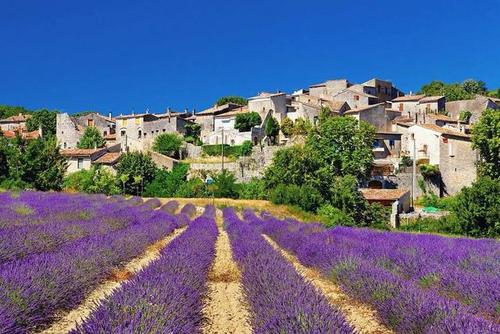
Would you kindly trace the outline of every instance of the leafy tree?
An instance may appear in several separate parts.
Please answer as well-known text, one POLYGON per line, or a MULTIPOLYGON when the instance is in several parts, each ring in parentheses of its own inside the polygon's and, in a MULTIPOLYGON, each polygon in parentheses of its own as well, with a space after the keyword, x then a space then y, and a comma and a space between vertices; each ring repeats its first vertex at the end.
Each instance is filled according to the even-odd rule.
POLYGON ((334 117, 335 115, 329 107, 322 106, 320 110, 319 117, 319 121, 320 123, 325 121, 331 117, 334 117))
POLYGON ((64 189, 74 190, 87 193, 103 193, 107 195, 120 194, 120 187, 117 185, 116 180, 112 173, 98 165, 93 165, 90 170, 81 170, 67 176, 64 181, 64 189))
POLYGON ((303 136, 308 135, 311 131, 313 127, 309 119, 298 118, 295 122, 294 124, 293 133, 298 136, 302 135, 303 136))
POLYGON ((201 125, 196 123, 191 123, 193 124, 186 124, 185 127, 186 132, 184 138, 185 142, 196 144, 196 145, 200 144, 201 125))
POLYGON ((469 111, 465 110, 460 112, 459 118, 461 122, 469 123, 470 119, 472 115, 473 114, 469 111))
POLYGON ((281 129, 282 133, 287 137, 290 137, 293 133, 294 128, 294 124, 292 120, 290 118, 286 117, 282 120, 281 129))
POLYGON ((145 197, 175 197, 178 190, 183 184, 187 182, 187 177, 189 168, 189 164, 178 164, 173 167, 172 172, 165 169, 162 169, 157 172, 152 182, 148 184, 145 188, 145 197))
POLYGON ((214 196, 224 198, 238 198, 238 185, 236 184, 236 180, 234 174, 225 169, 221 173, 217 174, 214 178, 214 183, 215 189, 214 196))
POLYGON ((499 89, 489 91, 487 94, 487 96, 495 98, 500 98, 500 88, 497 88, 499 89))
POLYGON ((124 184, 125 193, 130 194, 136 194, 138 191, 138 186, 146 186, 153 180, 156 174, 156 167, 150 156, 140 152, 133 152, 129 153, 125 153, 117 165, 117 176, 124 184), (140 177, 139 185, 137 183, 138 177, 140 177), (124 183, 123 181, 127 175, 127 178, 124 183))
POLYGON ((363 121, 359 122, 355 119, 350 117, 331 117, 320 123, 309 136, 307 140, 306 145, 309 149, 311 156, 324 171, 332 176, 341 175, 353 175, 359 179, 368 176, 371 170, 373 159, 372 147, 375 137, 375 128, 371 125, 363 121))
POLYGON ((418 167, 420 168, 420 172, 424 178, 424 179, 428 179, 431 178, 440 174, 439 166, 438 165, 426 164, 422 164, 418 167))
POLYGON ((224 96, 226 97, 222 97, 217 100, 216 105, 219 106, 229 103, 232 103, 240 105, 247 105, 248 101, 244 98, 239 96, 224 96))
POLYGON ((469 187, 464 187, 456 197, 454 208, 454 216, 459 226, 462 233, 469 236, 478 237, 488 237, 495 238, 500 236, 500 183, 496 180, 486 177, 481 177, 469 187))
POLYGON ((56 135, 56 123, 57 111, 50 111, 46 109, 42 109, 42 110, 34 112, 31 117, 26 123, 28 131, 33 131, 38 130, 41 126, 44 137, 46 135, 56 135))
POLYGON ((447 101, 453 101, 470 99, 474 98, 474 94, 470 93, 465 90, 461 84, 457 83, 453 83, 445 86, 443 95, 446 97, 447 101))
POLYGON ((489 176, 497 180, 500 176, 500 112, 492 109, 486 109, 482 114, 478 122, 472 127, 472 145, 474 149, 478 149, 482 160, 479 162, 478 171, 480 175, 489 176))
POLYGON ((434 80, 436 81, 433 81, 428 84, 423 85, 420 91, 420 93, 424 94, 428 96, 435 96, 444 95, 444 89, 446 85, 446 84, 441 81, 434 80))
POLYGON ((326 204, 321 206, 318 211, 318 215, 322 218, 325 223, 324 225, 329 228, 334 227, 339 225, 346 226, 355 226, 355 223, 352 217, 340 209, 335 207, 330 204, 326 204))
POLYGON ((242 132, 250 131, 254 126, 257 126, 261 124, 262 120, 260 116, 257 112, 247 112, 249 113, 245 113, 237 114, 234 127, 235 128, 242 132))
POLYGON ((163 133, 155 138, 153 145, 153 150, 159 153, 169 156, 177 156, 182 144, 182 138, 175 133, 163 133))
POLYGON ((487 92, 486 83, 480 80, 479 81, 471 79, 468 79, 463 81, 462 86, 464 90, 468 93, 473 95, 478 94, 484 94, 487 92))
POLYGON ((266 121, 264 127, 264 131, 266 136, 270 139, 272 143, 276 143, 277 137, 279 133, 280 127, 278 121, 273 117, 269 117, 266 121))
POLYGON ((366 218, 366 210, 368 204, 358 189, 358 186, 356 178, 350 175, 342 177, 337 177, 333 180, 332 185, 330 190, 331 194, 330 202, 332 206, 342 211, 351 217, 357 226, 367 226, 369 223, 366 218))
POLYGON ((103 137, 100 132, 96 127, 90 126, 85 129, 85 130, 83 135, 79 142, 78 141, 77 147, 81 149, 88 149, 99 148, 104 147, 106 143, 103 137))

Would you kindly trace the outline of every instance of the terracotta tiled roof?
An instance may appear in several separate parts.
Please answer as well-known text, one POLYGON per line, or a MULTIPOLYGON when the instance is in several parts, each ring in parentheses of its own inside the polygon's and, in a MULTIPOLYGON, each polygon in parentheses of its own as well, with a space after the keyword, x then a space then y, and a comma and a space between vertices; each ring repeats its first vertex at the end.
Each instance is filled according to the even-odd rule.
POLYGON ((104 136, 104 139, 107 140, 116 140, 116 134, 106 134, 108 135, 104 136))
POLYGON ((418 101, 424 98, 426 96, 422 94, 420 95, 409 95, 398 97, 392 100, 392 102, 405 102, 414 101, 418 101))
POLYGON ((439 100, 444 98, 444 96, 427 96, 419 100, 419 104, 426 103, 435 102, 439 100))
POLYGON ((121 157, 121 153, 119 152, 109 152, 107 153, 106 153, 100 157, 95 161, 96 163, 107 164, 111 165, 117 162, 121 157))
POLYGON ((16 131, 12 131, 8 130, 2 132, 4 137, 9 138, 15 138, 17 133, 20 133, 22 138, 27 140, 31 140, 39 138, 39 131, 36 130, 31 132, 16 131))
POLYGON ((457 122, 457 119, 452 118, 448 116, 440 114, 427 114, 426 116, 436 120, 439 120, 449 122, 457 122))
POLYGON ((277 96, 284 95, 286 94, 281 92, 273 93, 265 92, 261 92, 256 96, 249 98, 250 101, 250 99, 267 98, 277 96))
POLYGON ((226 103, 226 104, 219 106, 215 106, 204 110, 195 114, 195 116, 201 116, 212 115, 227 112, 236 108, 239 108, 244 107, 238 104, 232 103, 226 103))
POLYGON ((386 200, 394 201, 400 199, 404 195, 410 191, 407 189, 380 189, 362 188, 360 190, 363 196, 367 200, 381 200, 388 201, 386 200))
POLYGON ((68 157, 89 157, 94 154, 101 151, 105 150, 105 148, 102 148, 98 149, 64 149, 60 150, 61 155, 68 157))

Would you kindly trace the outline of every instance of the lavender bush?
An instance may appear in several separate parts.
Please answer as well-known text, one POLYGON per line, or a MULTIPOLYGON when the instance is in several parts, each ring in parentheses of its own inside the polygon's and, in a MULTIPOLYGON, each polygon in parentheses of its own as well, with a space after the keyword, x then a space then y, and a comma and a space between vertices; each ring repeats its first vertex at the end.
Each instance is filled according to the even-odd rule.
POLYGON ((183 214, 191 218, 196 214, 196 206, 190 203, 184 205, 182 209, 181 210, 181 214, 183 214))
POLYGON ((144 205, 152 209, 159 208, 161 205, 161 201, 159 199, 155 198, 151 198, 144 202, 144 205))
POLYGON ((0 269, 0 333, 23 333, 35 330, 51 321, 55 312, 62 309, 68 309, 77 305, 94 286, 112 272, 114 267, 141 254, 147 246, 172 232, 177 226, 175 218, 163 211, 141 211, 142 220, 113 233, 83 238, 73 243, 65 245, 55 252, 47 252, 28 256, 21 260, 12 261, 4 264, 0 269))
POLYGON ((96 308, 89 318, 71 333, 199 333, 203 322, 202 309, 202 302, 207 293, 207 278, 215 253, 215 243, 218 232, 212 208, 206 208, 204 215, 193 221, 182 235, 172 241, 166 248, 161 251, 161 257, 124 285, 108 299, 96 308))
POLYGON ((175 213, 179 206, 179 203, 173 199, 162 206, 160 209, 168 213, 173 214, 175 213))
MULTIPOLYGON (((318 227, 312 227, 293 221, 283 221, 265 215, 263 220, 248 212, 244 216, 248 222, 273 238, 278 244, 297 255, 298 259, 305 265, 315 267, 335 281, 350 295, 373 306, 385 324, 402 333, 454 333, 457 328, 459 333, 499 333, 500 329, 496 322, 494 314, 490 313, 492 303, 499 303, 498 295, 499 277, 493 273, 498 271, 498 242, 491 240, 452 239, 434 236, 414 235, 340 227, 332 230, 325 230, 318 227), (460 297, 469 291, 473 291, 486 300, 483 308, 471 299, 465 304, 460 297), (479 270, 485 271, 482 282, 462 281, 454 274, 461 271, 464 277, 469 277, 471 270, 479 278, 479 270), (454 294, 449 295, 442 282, 452 282, 464 286, 469 285, 465 292, 458 291, 454 294), (486 297, 476 286, 490 290, 491 298, 486 297), (481 253, 486 254, 489 259, 477 257, 481 253), (421 259, 424 255, 430 259, 421 259)), ((470 298, 478 298, 473 294, 469 294, 470 298)))
POLYGON ((353 329, 349 326, 339 311, 333 308, 322 294, 318 292, 296 272, 292 265, 276 251, 251 227, 240 220, 236 215, 233 209, 225 208, 224 213, 224 222, 231 241, 233 252, 233 257, 242 269, 242 280, 244 291, 251 308, 251 323, 255 333, 353 333, 353 329))

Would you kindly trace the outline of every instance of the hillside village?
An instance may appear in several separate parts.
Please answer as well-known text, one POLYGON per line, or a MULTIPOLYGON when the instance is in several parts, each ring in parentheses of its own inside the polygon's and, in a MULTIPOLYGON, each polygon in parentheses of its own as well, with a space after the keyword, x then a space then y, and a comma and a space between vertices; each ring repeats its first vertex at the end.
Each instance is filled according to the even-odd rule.
MULTIPOLYGON (((330 80, 292 92, 262 92, 247 99, 246 104, 231 101, 199 111, 194 110, 175 111, 168 108, 162 113, 149 112, 114 115, 102 115, 94 112, 75 116, 67 113, 58 113, 56 121, 56 135, 61 154, 68 159, 67 174, 99 165, 113 172, 124 153, 137 151, 149 153, 156 165, 170 170, 179 162, 190 162, 190 175, 218 172, 224 169, 231 171, 239 181, 247 181, 253 177, 262 177, 265 168, 272 162, 273 154, 277 149, 295 144, 301 140, 300 135, 288 133, 285 123, 315 126, 325 111, 331 115, 341 117, 350 117, 367 122, 376 128, 376 138, 372 149, 374 158, 371 176, 362 187, 363 196, 370 202, 376 202, 392 207, 393 215, 409 211, 414 199, 423 194, 417 184, 419 165, 426 164, 439 167, 439 182, 429 182, 428 188, 439 196, 454 195, 477 178, 476 163, 479 158, 477 152, 472 149, 470 129, 485 109, 500 109, 500 99, 478 95, 469 100, 447 101, 445 96, 427 96, 422 94, 404 93, 391 82, 374 78, 362 83, 353 83, 346 79, 330 80), (199 130, 197 141, 186 142, 176 158, 160 154, 152 149, 155 138, 164 133, 175 133, 185 137, 194 126, 199 130), (249 141, 254 147, 250 156, 232 158, 224 155, 207 159, 202 147, 215 146, 231 147, 240 145, 249 141), (81 149, 76 146, 89 126, 98 129, 105 141, 104 147, 81 149), (236 127, 236 118, 252 112, 260 116, 260 123, 243 130, 236 127), (274 139, 266 135, 265 126, 270 119, 275 119, 281 128, 274 139)), ((19 114, 0 121, 3 137, 14 137, 18 134, 28 140, 43 135, 42 130, 27 132, 26 122, 30 115, 19 114)))

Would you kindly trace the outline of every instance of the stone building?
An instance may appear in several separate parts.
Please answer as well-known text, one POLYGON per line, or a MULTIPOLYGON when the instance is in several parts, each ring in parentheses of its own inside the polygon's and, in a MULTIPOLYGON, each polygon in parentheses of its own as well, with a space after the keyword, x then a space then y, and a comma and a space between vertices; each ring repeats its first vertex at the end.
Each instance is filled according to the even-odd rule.
POLYGON ((399 89, 393 86, 392 82, 375 78, 367 81, 362 84, 364 86, 374 87, 374 93, 371 93, 377 96, 379 102, 385 102, 390 101, 396 98, 405 95, 399 89))
POLYGON ((460 191, 463 187, 472 185, 470 184, 476 180, 476 163, 478 160, 478 154, 472 148, 470 135, 432 124, 424 124, 420 125, 413 125, 408 129, 409 137, 409 145, 410 157, 415 160, 417 164, 426 163, 439 166, 441 177, 441 195, 453 195, 460 191))
POLYGON ((98 129, 105 138, 115 134, 116 129, 115 125, 115 121, 111 116, 105 117, 97 113, 91 113, 84 115, 74 117, 66 113, 58 113, 56 117, 56 137, 61 148, 66 149, 71 149, 76 148, 78 143, 83 135, 87 127, 92 126, 98 129))
POLYGON ((216 105, 210 108, 206 109, 191 116, 186 119, 193 121, 201 126, 201 133, 202 137, 206 135, 215 130, 216 126, 215 122, 217 117, 233 111, 238 112, 248 112, 248 107, 233 103, 229 103, 219 106, 216 105))
POLYGON ((425 95, 413 95, 409 94, 411 95, 401 96, 396 98, 391 101, 391 110, 395 110, 399 111, 402 115, 411 119, 414 119, 417 112, 418 108, 419 101, 425 97, 425 95))
POLYGON ((426 114, 432 113, 437 114, 441 113, 445 111, 446 98, 443 96, 426 96, 419 100, 418 103, 417 107, 417 111, 421 113, 428 113, 426 114))
POLYGON ((251 112, 256 112, 260 115, 263 122, 265 122, 268 117, 275 117, 280 125, 282 120, 286 117, 287 107, 287 97, 285 93, 277 92, 279 93, 273 93, 263 92, 256 96, 252 97, 248 99, 248 110, 251 112))
POLYGON ((168 112, 164 114, 151 114, 147 113, 139 114, 121 115, 116 118, 117 136, 117 140, 121 145, 122 151, 143 151, 151 149, 155 138, 162 133, 174 133, 185 134, 185 125, 193 123, 185 118, 188 115, 177 113, 168 112))
POLYGON ((365 121, 371 124, 375 127, 377 131, 392 131, 392 121, 401 113, 385 109, 385 103, 379 103, 379 104, 363 106, 358 108, 352 109, 344 112, 344 115, 353 117, 360 121, 360 120, 365 121))
POLYGON ((477 96, 473 99, 469 100, 460 100, 458 101, 446 102, 446 111, 451 118, 457 119, 460 117, 460 113, 464 111, 471 111, 472 115, 469 121, 470 125, 476 123, 479 119, 482 113, 486 109, 500 109, 500 104, 495 103, 495 101, 491 98, 479 95, 475 95, 477 96))
POLYGON ((305 120, 309 120, 312 124, 316 124, 322 108, 328 108, 333 114, 342 115, 351 108, 346 101, 329 101, 318 97, 305 94, 300 94, 298 95, 292 95, 287 106, 287 111, 286 116, 294 121, 300 118, 305 120))
POLYGON ((19 113, 20 114, 16 115, 3 119, 0 120, 0 130, 5 131, 12 131, 19 130, 23 131, 26 130, 26 123, 28 119, 32 117, 32 115, 19 113))

